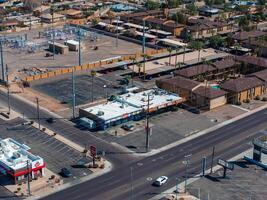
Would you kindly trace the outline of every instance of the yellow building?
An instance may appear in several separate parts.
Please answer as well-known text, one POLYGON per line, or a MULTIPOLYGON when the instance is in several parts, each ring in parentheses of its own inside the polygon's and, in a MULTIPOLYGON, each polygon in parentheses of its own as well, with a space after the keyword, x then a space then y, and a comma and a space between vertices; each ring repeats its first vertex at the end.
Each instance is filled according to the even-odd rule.
POLYGON ((230 80, 221 85, 221 88, 226 91, 228 92, 227 99, 228 102, 231 103, 243 102, 247 100, 248 99, 250 100, 256 98, 254 97, 262 95, 265 91, 264 86, 264 82, 256 77, 245 77, 241 78, 230 80))

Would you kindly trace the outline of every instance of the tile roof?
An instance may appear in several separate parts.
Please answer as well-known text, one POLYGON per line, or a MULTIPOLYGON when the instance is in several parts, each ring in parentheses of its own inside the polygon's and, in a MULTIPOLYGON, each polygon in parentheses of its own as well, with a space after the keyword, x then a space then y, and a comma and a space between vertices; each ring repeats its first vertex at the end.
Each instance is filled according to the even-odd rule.
POLYGON ((159 88, 162 83, 166 83, 180 88, 191 90, 195 87, 200 84, 199 82, 192 80, 184 78, 180 76, 176 76, 176 77, 165 79, 156 80, 156 84, 159 88))
POLYGON ((228 81, 221 85, 221 89, 228 91, 237 92, 241 92, 255 87, 263 85, 263 81, 255 77, 241 77, 243 78, 233 79, 228 81))
POLYGON ((217 98, 223 96, 227 94, 227 92, 220 89, 216 89, 209 87, 203 86, 201 86, 197 88, 192 92, 200 96, 205 97, 209 99, 212 99, 217 98))
POLYGON ((251 56, 239 56, 235 58, 237 59, 236 60, 240 62, 243 62, 248 64, 257 66, 267 68, 267 60, 266 58, 251 56))
POLYGON ((198 75, 208 72, 210 72, 216 70, 213 66, 205 64, 202 64, 194 66, 186 68, 185 68, 174 73, 177 75, 183 76, 188 78, 198 75))
POLYGON ((262 31, 255 30, 253 31, 243 31, 236 33, 232 36, 233 39, 240 40, 246 40, 250 38, 254 38, 262 36, 267 35, 267 33, 262 31))
POLYGON ((220 69, 224 69, 232 67, 238 63, 232 58, 227 58, 222 60, 217 61, 212 64, 215 68, 220 69))
POLYGON ((188 23, 192 26, 190 26, 187 27, 188 29, 193 31, 204 30, 217 28, 227 26, 227 23, 219 21, 213 21, 205 19, 189 19, 188 23))
POLYGON ((265 70, 259 71, 251 74, 248 76, 254 76, 262 80, 263 81, 267 81, 267 69, 265 70))

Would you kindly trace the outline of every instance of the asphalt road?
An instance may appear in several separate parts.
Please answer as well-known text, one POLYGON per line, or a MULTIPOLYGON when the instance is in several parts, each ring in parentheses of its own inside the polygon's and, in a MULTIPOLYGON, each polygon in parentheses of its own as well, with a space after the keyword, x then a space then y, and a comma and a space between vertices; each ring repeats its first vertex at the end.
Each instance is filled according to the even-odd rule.
POLYGON ((55 200, 66 199, 70 196, 74 200, 88 199, 97 200, 107 199, 112 200, 131 199, 131 185, 133 185, 133 199, 148 199, 160 193, 176 184, 176 178, 178 177, 180 181, 184 179, 184 174, 185 168, 182 162, 185 155, 192 154, 188 170, 190 177, 200 173, 201 162, 202 156, 207 156, 207 166, 209 166, 211 162, 212 147, 215 146, 215 161, 220 157, 221 158, 228 159, 238 154, 251 147, 249 143, 254 137, 259 135, 258 131, 265 129, 267 125, 267 120, 266 109, 257 113, 205 135, 202 136, 156 155, 128 165, 126 165, 109 173, 87 182, 75 186, 49 196, 43 199, 55 200), (152 181, 162 175, 166 175, 170 178, 167 184, 159 188, 152 186, 152 181), (131 182, 130 169, 133 166, 133 182, 131 182))
MULTIPOLYGON (((100 200, 105 199, 112 199, 117 200, 126 199, 130 199, 133 193, 133 199, 143 200, 141 199, 148 199, 165 190, 175 185, 177 176, 181 182, 184 178, 184 166, 182 162, 186 154, 192 154, 188 171, 191 177, 200 172, 201 160, 203 156, 207 156, 209 166, 211 159, 212 147, 216 146, 215 160, 220 157, 228 159, 242 152, 250 147, 249 143, 254 137, 259 135, 259 131, 267 128, 267 115, 265 109, 247 117, 202 136, 151 157, 146 158, 140 161, 135 160, 132 156, 126 154, 109 144, 73 127, 70 123, 59 120, 54 124, 49 125, 51 129, 59 130, 62 128, 62 134, 75 142, 82 143, 86 140, 90 142, 95 143, 101 147, 110 150, 107 158, 115 163, 115 168, 110 172, 94 179, 53 194, 45 198, 50 200, 71 199, 73 200, 90 199, 100 200), (152 185, 152 181, 161 175, 167 175, 170 179, 163 187, 157 188, 152 185), (130 170, 131 166, 133 170, 133 177, 130 176, 130 170)), ((12 106, 19 112, 25 113, 28 117, 32 117, 36 116, 35 110, 31 106, 12 97, 12 106)), ((49 117, 48 112, 42 111, 42 118, 49 117)), ((0 100, 4 97, 0 92, 0 100)), ((43 118, 42 123, 46 123, 43 118)))
MULTIPOLYGON (((44 110, 40 109, 40 123, 51 130, 61 135, 82 146, 87 147, 91 145, 95 145, 98 151, 105 151, 106 159, 113 163, 113 167, 119 166, 123 163, 133 162, 137 159, 131 155, 124 152, 119 148, 114 146, 108 142, 98 138, 91 133, 87 131, 78 129, 79 128, 74 127, 74 124, 70 122, 63 119, 56 119, 56 122, 51 124, 46 122, 47 119, 52 117, 55 118, 52 114, 44 110)), ((10 95, 11 108, 20 114, 21 112, 24 116, 37 122, 37 111, 36 106, 32 105, 10 95)), ((4 105, 6 105, 7 99, 6 94, 0 90, 0 102, 4 105)))

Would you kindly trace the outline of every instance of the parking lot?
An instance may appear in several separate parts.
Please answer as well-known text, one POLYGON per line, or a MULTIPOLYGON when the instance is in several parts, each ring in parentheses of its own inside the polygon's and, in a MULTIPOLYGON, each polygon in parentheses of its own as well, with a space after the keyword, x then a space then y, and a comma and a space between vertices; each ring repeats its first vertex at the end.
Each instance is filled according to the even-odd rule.
POLYGON ((42 132, 37 129, 32 127, 29 125, 22 125, 23 120, 18 118, 7 123, 6 121, 0 120, 0 124, 1 128, 0 137, 3 138, 7 138, 9 137, 14 139, 21 143, 23 143, 31 147, 31 152, 42 157, 46 163, 48 169, 55 173, 60 175, 61 169, 65 167, 69 168, 72 174, 72 177, 66 178, 63 177, 65 183, 91 174, 90 170, 86 168, 76 168, 73 166, 77 165, 77 161, 81 159, 83 155, 79 152, 54 138, 42 132))
POLYGON ((266 200, 267 194, 267 189, 266 191, 267 184, 267 180, 266 182, 267 175, 266 171, 259 167, 255 165, 251 164, 244 160, 240 160, 235 162, 234 171, 227 170, 227 178, 222 178, 223 173, 222 169, 204 178, 199 179, 188 186, 190 193, 198 197, 198 193, 200 190, 200 199, 209 199, 216 200, 234 199, 235 200, 243 200, 247 199, 252 200, 266 200))
MULTIPOLYGON (((114 84, 117 82, 107 80, 103 77, 95 77, 92 83, 92 77, 86 74, 76 75, 76 105, 81 105, 92 101, 92 97, 94 101, 104 98, 110 95, 120 93, 123 89, 116 89, 112 86, 113 82, 114 84), (93 87, 91 86, 93 82, 93 87), (93 92, 93 97, 91 96, 93 92)), ((38 82, 32 84, 32 88, 38 91, 46 94, 62 102, 65 102, 71 105, 72 103, 72 75, 68 74, 63 76, 59 78, 51 78, 48 80, 42 80, 38 82)))
MULTIPOLYGON (((150 149, 157 149, 174 142, 179 140, 185 137, 193 134, 210 127, 218 124, 211 119, 201 114, 195 114, 183 109, 180 109, 176 112, 168 112, 156 115, 150 118, 150 125, 152 128, 152 134, 150 137, 150 149)), ((145 149, 145 142, 146 138, 145 129, 145 125, 144 120, 136 122, 128 122, 134 125, 134 130, 124 135, 115 135, 115 131, 121 130, 120 126, 114 127, 104 132, 95 133, 100 137, 109 141, 114 142, 138 152, 143 152, 145 149)))

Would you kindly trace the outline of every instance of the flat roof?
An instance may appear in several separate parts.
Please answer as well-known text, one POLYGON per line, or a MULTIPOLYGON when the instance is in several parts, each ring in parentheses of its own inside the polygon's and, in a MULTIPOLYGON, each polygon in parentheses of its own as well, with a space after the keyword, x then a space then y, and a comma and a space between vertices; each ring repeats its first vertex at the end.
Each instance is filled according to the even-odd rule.
POLYGON ((68 44, 77 45, 79 45, 79 42, 75 40, 68 40, 64 43, 68 44))
POLYGON ((41 157, 33 155, 33 154, 29 152, 30 148, 27 145, 18 143, 18 142, 10 138, 5 138, 7 139, 0 139, 0 165, 5 168, 7 167, 11 169, 16 170, 26 167, 27 163, 28 160, 30 165, 31 164, 34 166, 31 168, 35 168, 34 165, 36 165, 36 162, 39 162, 39 165, 43 165, 44 163, 43 159, 41 157))
MULTIPOLYGON (((125 23, 124 25, 129 27, 136 28, 143 29, 143 27, 143 26, 131 23, 125 23)), ((149 29, 146 25, 144 28, 147 29, 149 29)))
POLYGON ((134 115, 143 112, 144 109, 147 109, 147 105, 148 95, 150 96, 150 109, 157 109, 165 107, 171 105, 180 100, 183 99, 176 94, 170 93, 164 90, 158 89, 152 89, 136 93, 130 92, 126 94, 117 96, 116 100, 84 109, 86 111, 90 113, 107 122, 115 121, 122 118, 128 118, 128 116, 134 115))
POLYGON ((180 46, 184 47, 182 46, 187 46, 187 44, 179 41, 165 38, 164 39, 160 39, 157 41, 161 41, 165 43, 171 45, 180 46))
POLYGON ((153 29, 149 30, 150 32, 157 33, 164 35, 172 35, 172 33, 170 32, 160 30, 156 29, 153 29))
MULTIPOLYGON (((144 34, 146 38, 148 38, 155 39, 157 36, 150 34, 146 33, 144 34)), ((143 36, 143 33, 138 31, 135 31, 135 33, 139 36, 143 36)))

